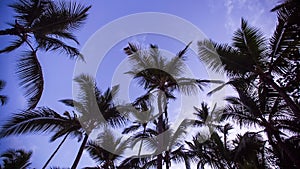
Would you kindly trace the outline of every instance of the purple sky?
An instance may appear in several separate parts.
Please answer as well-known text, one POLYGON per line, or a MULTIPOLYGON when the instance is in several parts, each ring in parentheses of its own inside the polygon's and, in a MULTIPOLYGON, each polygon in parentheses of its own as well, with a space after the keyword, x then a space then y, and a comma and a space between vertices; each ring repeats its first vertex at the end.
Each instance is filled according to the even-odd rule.
MULTIPOLYGON (((89 17, 85 24, 76 34, 82 47, 91 36, 100 28, 118 18, 132 14, 143 12, 156 12, 172 14, 184 19, 195 25, 209 38, 217 42, 231 42, 231 38, 234 30, 238 28, 240 24, 241 17, 245 18, 251 24, 261 29, 264 34, 268 37, 272 34, 276 23, 276 14, 269 12, 272 7, 274 7, 277 1, 267 0, 205 0, 199 1, 195 0, 183 1, 175 0, 155 1, 126 0, 113 0, 109 1, 87 0, 84 3, 92 5, 89 17)), ((37 53, 44 73, 45 87, 41 100, 38 106, 47 106, 59 112, 70 110, 57 101, 64 98, 72 98, 72 83, 75 60, 71 60, 67 57, 56 53, 37 53)), ((121 49, 130 41, 138 42, 145 45, 151 43, 158 44, 160 48, 175 53, 179 50, 183 49, 184 45, 166 37, 151 35, 141 35, 124 39, 111 49, 105 57, 98 70, 97 77, 98 86, 103 90, 110 86, 112 76, 116 68, 126 56, 121 49)), ((0 125, 4 123, 13 113, 17 113, 26 107, 26 103, 16 77, 16 61, 19 57, 21 49, 10 53, 0 55, 0 79, 7 81, 7 87, 0 93, 9 97, 8 103, 4 106, 0 107, 0 125)), ((32 167, 40 168, 45 162, 49 156, 59 143, 60 139, 52 143, 48 143, 49 139, 47 135, 25 135, 27 136, 10 137, 0 140, 0 153, 8 148, 23 148, 27 150, 33 150, 32 167)), ((73 161, 80 145, 76 139, 68 139, 66 144, 62 148, 49 166, 54 166, 69 167, 73 161)), ((6 6, 13 1, 7 0, 0 0, 0 29, 7 28, 6 22, 13 22, 13 12, 6 6)), ((193 57, 190 58, 189 54, 194 55, 188 52, 189 59, 188 64, 198 78, 205 78, 206 74, 201 73, 203 68, 193 65, 193 57)), ((85 152, 79 164, 79 167, 91 166, 95 165, 85 152)), ((9 37, 1 37, 0 44, 1 49, 10 41, 9 37)), ((136 93, 133 85, 130 89, 130 95, 135 98, 136 93)), ((138 22, 135 26, 141 26, 138 22)), ((120 28, 118 28, 122 31, 127 31, 120 28)))

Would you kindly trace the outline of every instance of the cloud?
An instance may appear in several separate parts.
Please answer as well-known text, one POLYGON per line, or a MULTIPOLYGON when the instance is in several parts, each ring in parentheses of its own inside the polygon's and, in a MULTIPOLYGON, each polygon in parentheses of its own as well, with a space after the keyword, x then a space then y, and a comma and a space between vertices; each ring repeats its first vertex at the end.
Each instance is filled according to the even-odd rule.
POLYGON ((249 1, 243 0, 224 0, 224 7, 226 12, 225 21, 225 28, 228 34, 232 34, 233 32, 239 28, 241 17, 245 18, 250 24, 261 29, 269 37, 272 32, 273 31, 269 31, 274 29, 276 20, 275 17, 274 13, 271 13, 270 10, 275 4, 265 0, 253 0, 249 1))
POLYGON ((230 15, 234 6, 233 5, 233 0, 225 0, 224 4, 226 8, 227 14, 228 15, 230 15))

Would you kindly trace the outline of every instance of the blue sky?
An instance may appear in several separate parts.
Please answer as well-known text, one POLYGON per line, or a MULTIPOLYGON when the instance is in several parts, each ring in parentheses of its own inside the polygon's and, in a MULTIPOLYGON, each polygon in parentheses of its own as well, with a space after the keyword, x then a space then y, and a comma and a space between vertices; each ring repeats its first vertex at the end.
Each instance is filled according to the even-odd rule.
MULTIPOLYGON (((264 34, 268 37, 272 34, 276 23, 276 14, 268 11, 273 7, 278 1, 266 0, 187 0, 189 1, 169 0, 162 1, 156 0, 151 1, 129 0, 113 0, 109 1, 93 0, 85 0, 84 3, 92 5, 89 17, 85 24, 76 34, 81 44, 80 50, 89 38, 99 29, 116 19, 132 14, 144 12, 155 12, 171 14, 187 20, 196 26, 209 38, 217 42, 230 43, 233 32, 239 27, 241 18, 242 17, 249 21, 249 23, 261 29, 264 34)), ((69 110, 65 106, 57 101, 64 98, 72 98, 72 88, 74 67, 76 62, 63 55, 56 53, 40 53, 38 55, 44 73, 45 87, 44 92, 38 106, 47 106, 59 112, 69 110)), ((100 65, 97 74, 97 78, 98 86, 103 90, 110 86, 113 72, 126 56, 121 49, 126 46, 127 42, 134 41, 145 45, 151 43, 158 44, 160 48, 175 53, 185 45, 173 39, 159 35, 153 35, 145 34, 121 40, 112 48, 109 51, 100 65)), ((22 49, 6 54, 0 54, 0 79, 7 81, 7 87, 0 93, 9 97, 8 104, 4 106, 0 107, 0 125, 4 123, 13 113, 17 113, 26 107, 26 102, 22 94, 22 90, 18 85, 16 74, 16 62, 22 49)), ((38 168, 45 163, 49 156, 50 152, 54 151, 59 142, 48 143, 49 139, 46 134, 41 135, 29 135, 17 137, 10 137, 0 140, 0 153, 8 148, 23 148, 27 150, 33 150, 32 166, 38 168)), ((51 163, 50 166, 59 166, 66 167, 70 166, 74 159, 80 144, 74 139, 69 139, 51 163)), ((0 0, 0 29, 7 28, 6 22, 13 22, 13 12, 6 6, 13 1, 7 0, 0 0)), ((187 63, 195 75, 199 78, 205 78, 207 75, 200 64, 192 64, 197 60, 195 54, 188 52, 188 61, 187 63)), ((92 160, 84 153, 78 168, 93 164, 92 160)), ((140 93, 136 91, 136 85, 132 84, 129 90, 129 94, 133 98, 140 93)), ((1 49, 10 41, 10 37, 1 37, 0 44, 1 49)), ((122 31, 127 31, 122 28, 118 28, 122 31)), ((135 26, 143 26, 138 23, 135 26)))

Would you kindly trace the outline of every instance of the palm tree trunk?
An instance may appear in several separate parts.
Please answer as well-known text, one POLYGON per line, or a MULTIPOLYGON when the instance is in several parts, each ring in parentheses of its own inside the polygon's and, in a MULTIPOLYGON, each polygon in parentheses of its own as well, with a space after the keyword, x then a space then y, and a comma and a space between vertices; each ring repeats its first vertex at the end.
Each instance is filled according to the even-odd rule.
POLYGON ((161 154, 158 154, 157 159, 157 169, 162 169, 163 165, 162 147, 163 143, 163 139, 161 135, 160 135, 163 131, 163 117, 162 106, 162 102, 161 98, 162 100, 161 92, 159 92, 158 97, 158 109, 159 113, 158 122, 158 129, 157 127, 158 133, 158 152, 161 154))
POLYGON ((56 149, 52 154, 48 160, 47 161, 42 168, 43 169, 45 169, 52 159, 56 154, 62 145, 63 144, 70 133, 67 133, 56 149))
MULTIPOLYGON (((144 139, 142 139, 141 142, 138 154, 138 157, 140 157, 141 153, 141 151, 144 139)), ((145 135, 146 131, 146 126, 143 125, 144 129, 143 130, 143 135, 145 135)))
POLYGON ((87 135, 89 134, 85 134, 85 135, 79 150, 74 162, 73 163, 71 167, 71 169, 76 169, 81 157, 83 153, 83 151, 85 147, 89 136, 87 135))
POLYGON ((166 169, 169 169, 170 167, 170 163, 171 165, 170 160, 170 152, 168 151, 166 151, 166 155, 165 159, 166 165, 166 169))

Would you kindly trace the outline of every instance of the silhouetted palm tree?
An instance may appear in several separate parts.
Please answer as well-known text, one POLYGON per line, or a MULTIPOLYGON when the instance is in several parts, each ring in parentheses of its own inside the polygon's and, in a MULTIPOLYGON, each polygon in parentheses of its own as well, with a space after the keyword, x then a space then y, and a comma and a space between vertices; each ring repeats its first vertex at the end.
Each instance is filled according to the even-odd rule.
MULTIPOLYGON (((119 169, 128 168, 154 168, 158 167, 157 158, 158 158, 157 154, 161 153, 159 148, 163 148, 165 150, 162 154, 163 162, 167 169, 171 167, 172 162, 177 163, 185 163, 186 168, 189 169, 190 167, 190 160, 184 151, 184 148, 182 142, 183 138, 187 133, 187 126, 191 125, 190 120, 184 120, 178 127, 176 131, 172 130, 167 126, 163 126, 167 129, 164 134, 159 135, 156 129, 150 128, 150 127, 143 131, 137 132, 130 137, 132 144, 133 148, 139 143, 144 140, 143 144, 144 148, 148 150, 144 155, 140 155, 134 156, 124 159, 118 167, 119 169), (163 140, 163 142, 159 141, 163 140)), ((155 121, 153 123, 157 128, 157 122, 155 121)), ((166 122, 163 123, 166 125, 166 122)))
POLYGON ((276 30, 272 38, 268 44, 261 32, 257 29, 248 25, 248 23, 242 18, 241 24, 241 28, 234 33, 232 45, 224 44, 218 44, 211 41, 205 40, 198 43, 199 49, 199 54, 200 58, 216 71, 225 71, 230 79, 229 84, 231 84, 236 81, 244 83, 254 83, 259 86, 259 82, 272 88, 276 91, 289 107, 295 117, 300 118, 300 109, 298 103, 291 98, 288 91, 284 90, 286 86, 276 82, 276 79, 283 77, 286 72, 286 67, 293 65, 282 58, 289 57, 294 57, 295 50, 299 43, 299 38, 298 36, 299 32, 298 28, 292 29, 285 29, 284 25, 287 21, 289 17, 283 12, 279 12, 278 16, 279 22, 276 28, 276 30), (285 18, 281 15, 287 16, 285 18))
POLYGON ((63 52, 72 58, 80 56, 81 58, 79 51, 75 48, 63 42, 64 39, 72 41, 79 45, 79 43, 73 33, 73 31, 79 28, 87 18, 87 12, 90 8, 90 6, 86 7, 75 2, 70 2, 46 0, 21 0, 9 5, 16 13, 14 23, 9 24, 10 28, 4 30, 0 30, 0 35, 9 35, 15 37, 14 41, 7 47, 0 51, 0 53, 6 52, 10 52, 26 44, 28 48, 22 55, 22 56, 18 63, 18 69, 17 73, 20 79, 20 85, 25 88, 25 94, 28 98, 28 109, 32 109, 36 107, 41 97, 44 86, 44 83, 42 69, 37 56, 38 50, 63 52))
MULTIPOLYGON (((230 103, 225 110, 222 118, 229 119, 227 118, 233 119, 241 126, 256 126, 262 128, 266 133, 268 137, 268 141, 274 150, 280 151, 284 154, 297 166, 299 165, 299 161, 297 157, 293 155, 293 151, 286 143, 285 145, 283 140, 284 132, 295 133, 299 133, 299 128, 294 121, 289 115, 289 111, 280 98, 279 100, 278 94, 274 93, 272 98, 270 93, 265 95, 264 92, 257 93, 249 93, 249 91, 236 88, 237 92, 238 90, 239 97, 227 97, 226 100, 230 103)), ((272 92, 272 90, 266 90, 265 92, 272 92)))
POLYGON ((109 169, 115 169, 117 165, 118 160, 120 160, 126 149, 130 147, 129 145, 130 139, 124 140, 122 142, 122 137, 117 138, 114 136, 112 131, 106 128, 105 128, 104 132, 100 134, 99 135, 97 139, 93 141, 89 141, 86 146, 86 150, 88 151, 90 155, 97 163, 100 167, 98 168, 109 169))
POLYGON ((77 100, 67 99, 61 100, 61 102, 67 105, 75 108, 77 112, 81 114, 79 117, 80 123, 84 131, 84 137, 77 155, 71 168, 75 169, 77 166, 81 157, 85 147, 88 141, 89 135, 92 131, 100 126, 104 126, 108 124, 114 127, 124 125, 127 119, 123 114, 118 111, 117 107, 118 106, 114 104, 113 100, 118 91, 118 86, 111 87, 113 89, 108 89, 103 93, 97 88, 96 83, 92 77, 88 75, 80 75, 74 79, 77 83, 79 87, 79 94, 77 100))
POLYGON ((20 149, 16 150, 12 149, 10 149, 1 154, 0 158, 2 159, 2 164, 0 167, 0 169, 17 169, 15 168, 22 169, 27 169, 31 164, 30 160, 32 153, 32 151, 28 151, 28 152, 24 150, 20 149))
MULTIPOLYGON (((185 68, 184 61, 184 56, 190 44, 189 44, 181 51, 174 57, 169 60, 166 58, 164 58, 156 45, 150 45, 149 51, 132 44, 130 42, 128 47, 124 48, 125 53, 128 55, 129 59, 132 64, 132 70, 126 73, 133 75, 135 79, 137 79, 140 85, 147 91, 146 95, 151 94, 156 94, 157 99, 158 117, 158 124, 157 131, 159 134, 164 132, 163 125, 164 121, 168 124, 168 118, 167 107, 169 100, 175 98, 173 91, 177 90, 186 94, 191 94, 197 92, 200 86, 210 81, 206 80, 198 80, 185 77, 182 77, 184 73, 185 68)), ((157 160, 157 168, 162 169, 162 163, 163 159, 162 154, 159 154, 157 160)), ((164 142, 161 139, 160 142, 164 142)))

